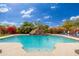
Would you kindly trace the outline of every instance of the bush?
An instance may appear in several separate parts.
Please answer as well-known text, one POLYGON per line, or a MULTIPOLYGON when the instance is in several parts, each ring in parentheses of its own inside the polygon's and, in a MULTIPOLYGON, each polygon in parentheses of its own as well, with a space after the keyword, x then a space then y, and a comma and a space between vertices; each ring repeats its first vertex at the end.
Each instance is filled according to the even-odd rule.
POLYGON ((65 29, 62 27, 51 27, 53 28, 49 28, 48 31, 49 33, 54 34, 60 34, 64 33, 65 29))
POLYGON ((7 28, 7 32, 10 34, 16 34, 16 27, 12 26, 8 26, 7 28))

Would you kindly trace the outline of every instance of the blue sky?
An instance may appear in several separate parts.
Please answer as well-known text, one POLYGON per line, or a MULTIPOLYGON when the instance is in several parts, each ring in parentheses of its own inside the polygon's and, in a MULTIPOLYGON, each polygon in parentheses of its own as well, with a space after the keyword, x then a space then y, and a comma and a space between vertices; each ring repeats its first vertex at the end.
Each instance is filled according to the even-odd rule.
POLYGON ((30 22, 39 21, 50 26, 58 26, 63 24, 63 22, 70 19, 71 20, 75 20, 73 19, 79 18, 79 4, 75 3, 77 4, 73 3, 69 3, 71 4, 65 3, 58 3, 60 4, 56 3, 35 3, 31 4, 33 3, 28 3, 24 4, 23 2, 23 4, 21 3, 17 4, 19 3, 12 3, 2 4, 1 2, 0 7, 0 23, 3 24, 10 24, 18 26, 22 24, 22 22, 26 21, 30 22))

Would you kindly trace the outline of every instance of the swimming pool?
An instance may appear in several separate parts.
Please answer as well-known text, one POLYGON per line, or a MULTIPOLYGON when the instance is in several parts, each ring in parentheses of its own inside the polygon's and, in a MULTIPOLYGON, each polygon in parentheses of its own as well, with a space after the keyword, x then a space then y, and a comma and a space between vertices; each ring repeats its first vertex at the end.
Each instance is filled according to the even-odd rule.
POLYGON ((0 43, 5 42, 20 42, 23 46, 24 49, 29 51, 32 50, 30 51, 35 50, 45 50, 43 51, 47 50, 51 50, 55 48, 55 44, 60 43, 78 43, 79 41, 78 40, 70 39, 72 38, 67 38, 59 36, 51 35, 46 36, 38 35, 19 35, 17 36, 13 36, 6 38, 1 39, 0 42, 0 43))

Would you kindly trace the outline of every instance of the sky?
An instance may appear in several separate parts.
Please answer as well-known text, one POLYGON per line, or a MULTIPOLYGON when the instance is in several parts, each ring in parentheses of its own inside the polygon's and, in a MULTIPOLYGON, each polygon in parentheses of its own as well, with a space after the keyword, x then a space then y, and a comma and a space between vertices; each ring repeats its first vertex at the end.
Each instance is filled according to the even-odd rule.
POLYGON ((54 27, 62 25, 64 22, 64 21, 69 20, 74 20, 78 18, 79 18, 79 4, 77 3, 0 3, 0 23, 3 24, 9 24, 19 26, 24 22, 26 21, 30 22, 34 22, 37 21, 38 22, 39 21, 45 24, 51 26, 49 27, 54 27))

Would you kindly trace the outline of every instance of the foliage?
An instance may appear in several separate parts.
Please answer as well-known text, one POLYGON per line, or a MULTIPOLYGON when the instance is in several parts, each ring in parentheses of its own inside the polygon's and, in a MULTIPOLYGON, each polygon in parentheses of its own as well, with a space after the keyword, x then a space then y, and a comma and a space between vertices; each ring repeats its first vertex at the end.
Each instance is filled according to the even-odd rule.
POLYGON ((71 35, 75 33, 75 29, 76 31, 79 27, 79 17, 78 19, 68 20, 64 22, 63 26, 66 30, 65 31, 67 34, 69 30, 69 34, 71 34, 71 35))
POLYGON ((68 20, 64 22, 63 27, 68 31, 72 30, 71 29, 74 25, 73 21, 68 20))
POLYGON ((6 34, 7 32, 6 28, 4 26, 0 26, 0 34, 6 34))
POLYGON ((24 22, 21 26, 21 27, 17 29, 21 32, 19 33, 27 34, 33 30, 34 29, 34 25, 30 22, 24 22))
POLYGON ((65 28, 63 27, 52 27, 48 29, 49 33, 54 34, 60 34, 64 33, 65 28))
POLYGON ((41 22, 36 22, 34 23, 35 27, 35 28, 39 28, 39 30, 43 30, 46 34, 48 31, 49 26, 45 24, 44 24, 41 22))
POLYGON ((61 34, 65 32, 67 32, 70 31, 70 33, 73 33, 74 31, 79 28, 79 19, 75 19, 75 20, 67 20, 67 21, 64 21, 63 25, 58 27, 52 27, 50 28, 49 26, 41 22, 33 22, 33 23, 32 22, 23 22, 23 24, 20 27, 16 27, 16 26, 10 26, 10 25, 2 25, 2 24, 0 25, 0 34, 29 34, 32 30, 36 30, 38 33, 40 32, 40 33, 52 33, 52 34, 61 34), (74 29, 75 29, 75 30, 74 29), (39 31, 39 32, 38 32, 39 31))
POLYGON ((10 34, 16 34, 16 27, 12 26, 8 26, 7 28, 7 32, 10 34))
POLYGON ((79 19, 75 19, 77 20, 73 20, 74 24, 74 27, 79 27, 79 19))

